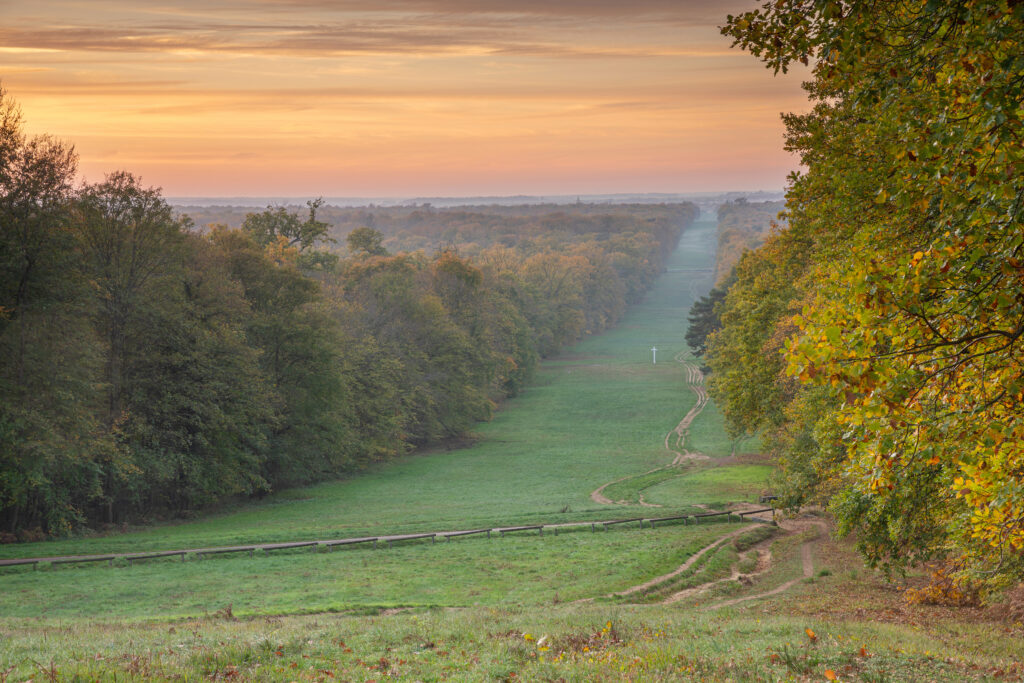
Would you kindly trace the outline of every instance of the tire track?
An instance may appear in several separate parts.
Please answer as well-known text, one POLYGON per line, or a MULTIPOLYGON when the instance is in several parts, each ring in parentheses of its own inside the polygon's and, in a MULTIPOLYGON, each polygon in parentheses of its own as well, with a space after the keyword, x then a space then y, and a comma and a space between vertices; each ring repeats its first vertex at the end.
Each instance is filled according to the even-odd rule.
POLYGON ((733 582, 748 583, 756 577, 770 569, 772 557, 769 550, 762 548, 753 548, 739 556, 739 562, 753 556, 757 556, 757 563, 754 570, 748 573, 741 573, 738 568, 738 563, 731 568, 729 576, 692 587, 684 589, 663 600, 661 604, 667 605, 705 593, 716 585, 733 582))
MULTIPOLYGON (((664 448, 674 457, 669 464, 637 475, 628 475, 602 485, 590 494, 591 500, 598 504, 606 505, 625 504, 637 504, 630 501, 613 501, 604 495, 604 490, 608 487, 630 479, 640 477, 698 460, 709 460, 708 455, 687 450, 685 445, 690 425, 701 413, 710 399, 704 386, 704 376, 698 367, 685 358, 686 352, 681 350, 673 359, 684 366, 687 384, 697 397, 697 401, 675 427, 667 433, 664 439, 664 448)), ((657 504, 646 502, 638 493, 638 504, 645 507, 662 507, 657 504)))
MULTIPOLYGON (((748 601, 770 597, 781 593, 791 588, 802 581, 813 576, 814 572, 814 566, 812 550, 812 545, 818 540, 818 536, 804 541, 801 546, 801 560, 802 576, 785 582, 773 589, 760 593, 727 600, 708 606, 705 610, 714 610, 748 601)), ((829 528, 825 522, 811 522, 809 526, 814 526, 827 533, 829 528)))
MULTIPOLYGON (((716 539, 693 554, 681 565, 670 573, 656 577, 642 583, 623 590, 611 593, 604 597, 610 598, 617 597, 624 597, 648 590, 670 580, 687 571, 705 554, 717 548, 726 542, 758 526, 754 524, 745 526, 716 539)), ((573 602, 580 603, 593 602, 596 598, 583 598, 573 602)))
MULTIPOLYGON (((730 575, 681 590, 661 600, 659 604, 668 605, 701 595, 718 585, 734 582, 750 585, 755 578, 766 573, 772 568, 774 558, 769 548, 775 539, 769 538, 753 546, 739 556, 739 561, 730 568, 730 575), (756 567, 750 572, 739 572, 738 563, 750 557, 757 557, 756 567)), ((782 593, 814 575, 813 546, 821 539, 819 534, 802 542, 800 546, 801 562, 801 576, 787 581, 770 590, 727 600, 703 607, 705 612, 746 602, 774 596, 782 593)), ((737 530, 719 538, 700 549, 674 571, 621 591, 610 594, 606 597, 624 597, 654 588, 676 577, 691 568, 702 556, 718 548, 726 542, 757 526, 751 525, 737 530)), ((804 532, 810 528, 817 528, 824 533, 828 534, 828 525, 822 521, 801 520, 785 522, 781 526, 790 534, 804 532)), ((593 601, 592 597, 582 601, 593 601)))
POLYGON ((626 596, 647 590, 678 576, 689 569, 705 554, 717 548, 726 542, 748 531, 757 528, 758 524, 752 524, 720 537, 702 548, 692 555, 678 568, 667 574, 649 580, 643 583, 612 594, 612 596, 626 596))
POLYGON ((680 465, 688 461, 709 459, 707 455, 687 450, 685 444, 689 428, 693 421, 703 410, 709 399, 704 383, 704 376, 698 367, 684 358, 685 350, 675 356, 674 360, 683 365, 687 375, 687 383, 690 390, 694 392, 697 398, 696 403, 680 421, 675 428, 666 434, 664 441, 665 448, 675 456, 671 465, 680 465))

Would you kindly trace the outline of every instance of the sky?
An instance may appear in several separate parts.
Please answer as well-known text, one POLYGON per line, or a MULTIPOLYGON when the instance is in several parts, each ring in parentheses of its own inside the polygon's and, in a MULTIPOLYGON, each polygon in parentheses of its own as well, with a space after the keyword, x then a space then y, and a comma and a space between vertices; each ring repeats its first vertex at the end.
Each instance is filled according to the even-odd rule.
POLYGON ((29 133, 49 133, 76 145, 82 178, 95 183, 114 170, 129 170, 170 196, 427 196, 780 190, 798 161, 784 150, 780 112, 807 110, 800 72, 777 76, 718 32, 726 17, 757 4, 741 0, 0 0, 0 83, 21 106, 29 133))

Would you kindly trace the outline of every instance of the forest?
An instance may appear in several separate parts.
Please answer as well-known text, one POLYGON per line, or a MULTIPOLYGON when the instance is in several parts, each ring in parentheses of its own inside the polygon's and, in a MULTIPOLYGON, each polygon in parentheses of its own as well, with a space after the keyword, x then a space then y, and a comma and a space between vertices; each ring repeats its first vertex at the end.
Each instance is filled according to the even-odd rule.
POLYGON ((714 308, 721 327, 708 338, 705 360, 713 371, 710 388, 734 435, 760 434, 782 468, 775 486, 785 506, 828 505, 842 534, 851 534, 868 563, 896 573, 925 561, 939 566, 935 600, 957 600, 1024 579, 1024 353, 1024 264, 1022 100, 1024 89, 1024 5, 989 0, 980 2, 881 3, 879 12, 873 3, 777 3, 730 19, 723 31, 777 72, 815 60, 806 89, 813 105, 807 113, 786 115, 787 148, 799 154, 804 168, 791 176, 783 228, 773 232, 762 246, 738 259, 736 279, 714 308))
POLYGON ((215 220, 199 225, 129 172, 115 172, 96 184, 77 185, 75 149, 51 136, 27 136, 19 107, 9 94, 0 90, 0 526, 4 540, 26 540, 191 513, 216 503, 345 475, 420 447, 467 436, 475 423, 488 419, 501 401, 523 390, 539 359, 615 323, 647 290, 697 209, 690 204, 633 207, 555 206, 443 210, 341 210, 313 200, 302 210, 277 206, 244 215, 234 227, 215 220))
POLYGON ((730 277, 737 263, 744 252, 758 247, 765 241, 785 206, 785 202, 751 202, 741 199, 724 203, 718 207, 718 248, 716 254, 716 280, 720 283, 730 277))
MULTIPOLYGON (((710 335, 721 328, 721 305, 729 289, 737 281, 736 265, 746 252, 758 248, 768 237, 771 230, 780 227, 777 220, 784 207, 784 202, 750 202, 740 198, 720 205, 717 211, 717 247, 715 261, 715 285, 708 294, 701 297, 695 302, 688 317, 686 340, 694 355, 701 359, 707 352, 707 342, 710 335)), ((703 365, 705 372, 711 369, 703 365)))

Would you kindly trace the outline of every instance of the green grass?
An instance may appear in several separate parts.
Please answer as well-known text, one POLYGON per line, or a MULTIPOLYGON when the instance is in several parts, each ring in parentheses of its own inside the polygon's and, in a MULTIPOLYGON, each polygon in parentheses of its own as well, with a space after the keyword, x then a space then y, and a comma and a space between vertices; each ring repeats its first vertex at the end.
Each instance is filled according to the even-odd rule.
POLYGON ((690 427, 686 444, 688 450, 715 456, 730 455, 735 449, 737 454, 756 452, 758 444, 756 440, 747 439, 738 442, 728 436, 725 428, 724 419, 716 404, 712 401, 707 404, 697 420, 690 427))
POLYGON ((832 668, 843 680, 896 681, 1007 680, 993 672, 1010 667, 1019 654, 1018 643, 1004 637, 995 643, 987 626, 967 623, 952 632, 941 624, 922 628, 908 625, 746 614, 730 611, 704 613, 661 606, 637 607, 606 604, 558 605, 543 610, 506 607, 460 610, 425 610, 380 616, 320 615, 248 619, 214 618, 172 624, 141 623, 90 625, 30 620, 5 620, 5 651, 0 666, 15 666, 16 680, 50 680, 45 673, 52 665, 62 681, 122 680, 375 681, 383 680, 436 681, 564 680, 569 681, 728 681, 825 680, 824 671, 832 668), (813 628, 817 639, 811 642, 803 629, 813 628))
POLYGON ((669 572, 730 527, 726 523, 699 527, 677 525, 648 529, 613 527, 606 531, 585 530, 538 536, 536 531, 497 537, 474 536, 433 544, 428 541, 407 542, 376 550, 365 547, 314 553, 308 549, 271 553, 264 557, 218 556, 181 563, 176 560, 149 561, 129 567, 109 569, 106 565, 19 572, 4 576, 4 589, 0 595, 0 613, 8 617, 77 617, 177 619, 211 614, 230 604, 235 615, 338 611, 403 606, 542 605, 597 596, 639 584, 651 576, 669 572))
MULTIPOLYGON (((249 681, 424 681, 821 680, 830 667, 844 680, 990 680, 1018 665, 1021 630, 937 616, 920 606, 903 622, 876 605, 897 598, 868 571, 850 572, 850 554, 816 557, 816 579, 777 596, 709 612, 702 606, 745 589, 727 581, 695 600, 672 605, 631 603, 602 597, 666 573, 736 525, 712 523, 609 530, 462 538, 446 543, 412 542, 385 549, 353 548, 318 554, 305 549, 256 557, 224 556, 187 562, 153 561, 132 566, 0 570, 0 681, 244 680, 249 681), (818 639, 810 642, 803 629, 813 627, 818 639)), ((734 450, 711 403, 692 425, 686 447, 713 456, 713 460, 649 478, 635 476, 670 463, 663 437, 694 404, 680 365, 669 360, 681 350, 687 309, 695 296, 710 288, 710 275, 671 271, 617 329, 584 342, 540 370, 537 383, 479 430, 480 441, 468 449, 416 455, 348 480, 284 492, 191 522, 158 526, 130 533, 0 548, 1 557, 175 548, 543 522, 667 515, 697 504, 749 498, 762 488, 767 467, 721 464, 734 450), (598 506, 588 497, 599 485, 624 477, 624 490, 666 507, 598 506), (659 346, 659 364, 650 364, 650 346, 659 346)), ((761 527, 703 557, 664 592, 726 576, 741 550, 771 530, 761 527)), ((772 541, 773 568, 748 590, 763 591, 801 575, 800 534, 772 541)), ((712 224, 702 221, 685 234, 670 269, 710 266, 715 237, 712 224)))
MULTIPOLYGON (((672 457, 663 447, 664 436, 693 405, 694 395, 686 389, 681 366, 670 359, 684 349, 685 318, 694 297, 711 287, 710 273, 666 272, 642 303, 634 306, 616 329, 587 339, 538 371, 536 383, 521 396, 507 402, 491 422, 478 426, 479 442, 468 448, 412 456, 349 479, 274 494, 261 501, 185 523, 162 525, 126 534, 0 547, 0 557, 31 556, 162 549, 469 528, 480 526, 608 517, 609 510, 590 501, 590 492, 606 482, 668 464, 672 457), (659 346, 658 365, 651 364, 651 345, 659 346)), ((711 264, 716 236, 712 222, 699 222, 685 233, 669 264, 670 269, 704 268, 711 264)), ((644 514, 643 507, 631 510, 613 509, 611 517, 644 514)))
MULTIPOLYGON (((603 490, 603 494, 610 500, 636 502, 645 490, 662 482, 679 477, 684 476, 687 468, 678 466, 669 466, 660 469, 630 477, 612 484, 603 490)), ((692 512, 701 512, 700 508, 692 508, 692 512)))
POLYGON ((712 505, 717 505, 730 501, 756 502, 760 493, 766 486, 767 477, 773 468, 765 465, 741 465, 725 467, 713 467, 692 471, 684 475, 661 482, 645 490, 644 495, 648 502, 672 505, 682 501, 712 505))
MULTIPOLYGON (((694 295, 709 286, 688 269, 709 264, 715 236, 710 223, 700 223, 685 234, 669 266, 671 270, 615 330, 590 338, 540 369, 536 383, 479 430, 479 440, 468 448, 414 455, 350 479, 277 493, 267 499, 187 523, 163 525, 124 534, 2 547, 0 557, 136 551, 410 532, 452 530, 501 525, 667 515, 695 510, 688 499, 678 497, 658 511, 639 506, 602 506, 591 501, 589 493, 609 481, 666 465, 674 456, 663 447, 664 436, 694 404, 681 365, 671 359, 682 350, 685 317, 694 295), (652 365, 649 348, 657 344, 661 362, 652 365)), ((173 560, 151 561, 113 569, 100 565, 4 571, 0 615, 173 619, 210 613, 231 603, 236 614, 296 613, 410 605, 535 605, 607 594, 673 569, 728 526, 715 524, 700 528, 677 526, 642 531, 616 527, 606 533, 578 533, 498 539, 465 538, 442 544, 406 543, 389 550, 349 549, 320 554, 304 549, 249 559, 245 554, 183 563, 173 560)))

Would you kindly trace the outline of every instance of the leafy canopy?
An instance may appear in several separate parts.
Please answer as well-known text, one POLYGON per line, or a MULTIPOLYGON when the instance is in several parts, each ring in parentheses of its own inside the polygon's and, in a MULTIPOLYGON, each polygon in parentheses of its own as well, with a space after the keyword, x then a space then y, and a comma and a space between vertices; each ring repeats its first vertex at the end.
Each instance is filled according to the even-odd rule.
MULTIPOLYGON (((806 171, 792 175, 788 197, 789 229, 810 262, 792 273, 796 286, 789 300, 797 314, 779 311, 773 330, 732 359, 752 369, 771 334, 783 333, 786 372, 804 387, 786 400, 783 430, 812 439, 815 486, 837 492, 831 500, 843 531, 857 530, 860 547, 871 562, 894 565, 939 555, 957 560, 966 575, 998 581, 1024 576, 1024 362, 1024 227, 1021 220, 1024 168, 1024 4, 1002 0, 836 2, 823 0, 781 0, 732 18, 722 31, 778 72, 813 60, 813 77, 805 86, 814 107, 805 115, 786 115, 788 149, 798 152, 806 171)), ((741 270, 739 287, 750 289, 741 270)))

